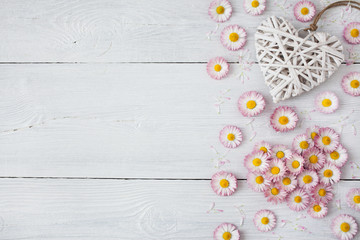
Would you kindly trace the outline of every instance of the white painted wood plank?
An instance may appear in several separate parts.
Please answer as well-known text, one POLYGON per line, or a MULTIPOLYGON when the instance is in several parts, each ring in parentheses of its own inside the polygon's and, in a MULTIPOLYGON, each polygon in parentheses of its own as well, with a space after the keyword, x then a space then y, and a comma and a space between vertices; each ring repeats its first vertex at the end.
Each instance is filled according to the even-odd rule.
MULTIPOLYGON (((201 1, 185 0, 181 1, 145 0, 130 1, 94 0, 63 1, 59 0, 38 1, 11 0, 13 1, 2 1, 0 11, 0 32, 2 37, 0 41, 0 62, 206 62, 211 58, 218 55, 223 56, 234 62, 238 60, 238 53, 231 53, 221 46, 219 39, 221 29, 230 24, 239 24, 247 30, 249 35, 247 47, 254 52, 253 42, 255 29, 264 18, 274 15, 287 17, 298 28, 308 27, 308 23, 301 23, 294 18, 292 11, 295 0, 288 1, 282 0, 268 1, 268 6, 264 15, 254 17, 245 13, 241 1, 231 1, 233 5, 233 15, 229 22, 220 24, 219 29, 212 37, 210 42, 207 37, 207 33, 216 29, 216 23, 211 20, 207 13, 210 1, 201 1)), ((341 17, 341 8, 328 11, 324 16, 324 21, 320 20, 320 27, 318 31, 327 31, 342 39, 342 31, 345 23, 359 19, 360 15, 359 11, 353 10, 353 14, 345 14, 341 17)), ((360 47, 356 46, 354 50, 359 61, 360 55, 360 47)), ((315 1, 319 11, 325 5, 320 1, 315 1)), ((345 49, 351 49, 349 45, 344 43, 345 49)))
MULTIPOLYGON (((313 91, 280 104, 296 107, 302 123, 296 130, 288 133, 276 133, 269 125, 269 117, 277 105, 272 103, 258 66, 254 65, 248 75, 249 79, 243 83, 235 76, 240 73, 237 65, 232 65, 230 76, 222 81, 216 81, 209 78, 206 73, 204 64, 52 64, 48 65, 0 65, 0 73, 0 146, 0 176, 55 176, 88 177, 151 178, 185 178, 208 179, 216 170, 217 158, 228 151, 219 143, 218 133, 225 125, 232 124, 239 126, 243 130, 244 142, 239 148, 229 151, 226 157, 230 162, 222 168, 235 172, 238 178, 246 178, 246 171, 243 166, 243 157, 251 151, 255 142, 262 140, 290 145, 294 136, 305 131, 306 127, 316 124, 342 130, 342 143, 349 149, 350 161, 360 164, 359 134, 355 135, 354 130, 360 131, 360 118, 359 99, 345 94, 340 87, 341 77, 348 72, 356 70, 357 66, 344 66, 327 82, 313 91), (262 93, 267 101, 267 109, 252 123, 254 130, 248 124, 250 119, 242 117, 238 111, 236 101, 244 91, 256 90, 262 93), (315 95, 324 90, 331 90, 338 94, 341 102, 340 107, 335 114, 326 115, 316 112, 312 112, 315 95), (215 98, 221 95, 220 90, 230 90, 226 96, 232 98, 221 105, 221 114, 217 113, 215 98), (211 147, 212 145, 221 155, 215 154, 211 147)), ((348 163, 344 170, 343 178, 350 178, 355 174, 359 179, 360 169, 351 169, 348 163)))
POLYGON ((332 236, 330 229, 330 222, 337 214, 348 213, 352 215, 360 222, 360 214, 351 210, 345 203, 345 196, 349 189, 360 186, 358 182, 341 182, 335 190, 335 200, 341 200, 341 211, 337 208, 334 200, 329 204, 329 215, 321 220, 315 220, 308 216, 306 212, 297 213, 290 210, 285 203, 277 205, 272 205, 266 201, 261 193, 252 192, 243 181, 239 181, 239 189, 232 197, 219 197, 212 192, 209 181, 144 181, 102 180, 30 179, 0 179, 0 203, 2 207, 0 214, 0 238, 4 240, 13 239, 119 239, 123 240, 138 239, 167 239, 171 240, 188 239, 212 239, 212 233, 216 226, 224 222, 229 222, 238 226, 243 239, 280 239, 315 239, 320 240, 337 239, 332 236), (261 209, 271 209, 276 214, 279 223, 273 232, 263 233, 256 230, 252 221, 254 214, 261 209), (243 209, 245 216, 244 226, 240 226, 240 214, 236 207, 243 209), (291 221, 281 228, 281 220, 291 221), (207 213, 214 201, 215 209, 207 213), (299 230, 300 225, 307 228, 305 232, 299 230), (218 213, 214 210, 224 210, 218 213))

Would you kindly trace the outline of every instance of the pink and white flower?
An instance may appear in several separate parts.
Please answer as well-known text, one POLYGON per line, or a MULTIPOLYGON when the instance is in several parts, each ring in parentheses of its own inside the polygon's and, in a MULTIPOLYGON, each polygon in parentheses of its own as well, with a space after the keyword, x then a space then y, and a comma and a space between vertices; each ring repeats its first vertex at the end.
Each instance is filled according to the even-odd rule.
POLYGON ((265 100, 263 96, 259 93, 255 91, 249 91, 241 95, 238 101, 238 108, 244 117, 252 117, 257 115, 261 113, 265 108, 265 100))
POLYGON ((314 171, 308 170, 304 170, 298 177, 298 185, 305 190, 312 190, 318 184, 319 180, 317 173, 314 171))
POLYGON ((244 166, 250 171, 256 173, 265 173, 269 168, 269 163, 270 161, 268 155, 264 154, 264 152, 262 151, 253 151, 253 152, 245 156, 244 162, 244 166))
POLYGON ((311 21, 314 17, 316 13, 316 9, 315 5, 311 2, 306 0, 301 0, 303 1, 299 1, 294 7, 294 14, 297 20, 301 21, 302 22, 307 22, 311 21))
POLYGON ((351 216, 346 214, 340 214, 332 220, 331 228, 333 233, 336 235, 339 240, 349 240, 353 239, 355 235, 356 235, 358 230, 358 226, 354 217, 351 216))
POLYGON ((325 127, 327 128, 320 128, 319 131, 318 135, 317 135, 314 140, 316 148, 317 147, 321 150, 327 153, 336 150, 339 144, 340 135, 337 133, 331 128, 325 127))
POLYGON ((286 160, 286 166, 289 172, 294 175, 296 176, 300 174, 303 170, 304 162, 304 158, 300 155, 295 153, 291 155, 293 156, 292 157, 286 160))
POLYGON ((333 165, 326 163, 323 168, 319 170, 318 175, 319 173, 319 178, 321 183, 323 183, 327 185, 330 185, 336 183, 340 181, 340 177, 341 173, 340 169, 333 165))
POLYGON ((347 150, 342 146, 344 145, 340 144, 339 145, 336 150, 333 151, 329 153, 326 153, 326 156, 327 162, 332 164, 339 168, 340 168, 343 166, 344 166, 348 159, 348 155, 347 150))
POLYGON ((334 112, 338 109, 339 105, 339 100, 335 93, 328 91, 326 92, 324 92, 317 95, 315 99, 315 106, 318 111, 324 113, 329 114, 334 112))
POLYGON ((230 223, 221 223, 214 231, 214 239, 217 240, 240 240, 240 233, 236 226, 230 223))
POLYGON ((266 7, 266 0, 244 0, 244 8, 247 13, 254 16, 260 15, 265 11, 266 7))
POLYGON ((224 28, 225 29, 221 32, 221 36, 220 39, 223 46, 232 51, 236 51, 242 48, 245 44, 247 40, 247 34, 244 28, 241 27, 237 25, 231 25, 224 28))
POLYGON ((267 199, 267 201, 272 203, 275 204, 283 202, 287 195, 287 193, 285 190, 281 189, 281 186, 277 184, 273 183, 270 183, 270 187, 265 190, 264 194, 267 199))
POLYGON ((350 189, 346 196, 346 198, 348 206, 357 211, 360 211, 360 188, 354 188, 350 189))
POLYGON ((297 136, 296 136, 293 141, 292 145, 294 150, 299 154, 301 154, 308 149, 312 148, 314 145, 314 143, 312 139, 310 138, 305 134, 301 134, 297 136))
POLYGON ((353 96, 360 96, 360 72, 350 72, 343 77, 341 84, 344 91, 346 93, 353 96))
POLYGON ((295 176, 291 174, 285 174, 282 178, 280 182, 280 186, 287 192, 291 192, 292 191, 296 188, 297 184, 297 180, 296 176, 295 176))
POLYGON ((285 161, 287 159, 291 158, 293 153, 292 152, 287 146, 280 144, 278 145, 273 146, 272 151, 272 158, 275 159, 285 161))
POLYGON ((285 174, 287 170, 287 169, 284 162, 280 160, 274 159, 272 160, 271 160, 269 164, 269 168, 267 172, 266 173, 266 177, 272 181, 275 182, 281 179, 285 174))
POLYGON ((230 66, 226 60, 222 57, 217 57, 210 60, 207 65, 207 72, 210 77, 214 79, 219 80, 227 76, 230 66))
POLYGON ((277 222, 275 214, 272 211, 263 209, 263 210, 258 211, 255 215, 253 220, 254 224, 259 231, 263 232, 267 232, 272 230, 276 226, 276 222, 277 222))
POLYGON ((315 126, 310 127, 306 129, 306 134, 310 139, 314 140, 315 136, 318 135, 318 134, 320 127, 315 125, 315 126))
POLYGON ((278 132, 286 132, 294 129, 299 119, 296 113, 292 108, 285 106, 281 106, 276 108, 270 118, 270 123, 273 128, 278 132))
POLYGON ((319 183, 312 191, 312 195, 316 202, 322 202, 325 204, 326 204, 332 200, 334 195, 332 191, 332 187, 330 185, 326 185, 322 183, 319 183))
POLYGON ((308 214, 313 218, 315 218, 319 219, 323 218, 327 215, 328 211, 328 209, 326 205, 324 203, 320 202, 312 202, 308 210, 308 214))
POLYGON ((268 143, 264 141, 262 141, 257 143, 256 143, 254 147, 254 151, 259 151, 259 150, 264 152, 266 155, 271 156, 272 152, 272 146, 268 143))
POLYGON ((351 22, 344 28, 343 32, 343 36, 346 41, 351 44, 360 44, 360 22, 351 22))
POLYGON ((265 175, 260 173, 255 173, 249 172, 247 176, 247 182, 251 189, 252 188, 254 191, 259 192, 264 192, 269 186, 271 182, 270 180, 266 179, 265 175))
POLYGON ((240 129, 238 127, 229 125, 225 127, 220 131, 219 138, 220 142, 227 148, 235 148, 239 146, 241 144, 242 140, 242 133, 240 129))
POLYGON ((237 179, 234 174, 223 171, 222 171, 215 173, 212 177, 211 182, 211 186, 213 190, 217 195, 224 196, 229 196, 233 194, 237 188, 237 179))
POLYGON ((301 211, 307 208, 310 202, 310 198, 307 192, 302 189, 298 188, 292 192, 287 196, 287 204, 291 210, 297 211, 301 211))
POLYGON ((326 158, 324 154, 318 148, 314 147, 310 149, 309 149, 303 153, 304 161, 305 168, 312 170, 318 170, 322 168, 325 162, 326 158))
POLYGON ((228 21, 232 14, 232 7, 231 3, 227 0, 215 0, 213 1, 212 1, 209 7, 208 12, 209 16, 216 22, 223 22, 228 21))

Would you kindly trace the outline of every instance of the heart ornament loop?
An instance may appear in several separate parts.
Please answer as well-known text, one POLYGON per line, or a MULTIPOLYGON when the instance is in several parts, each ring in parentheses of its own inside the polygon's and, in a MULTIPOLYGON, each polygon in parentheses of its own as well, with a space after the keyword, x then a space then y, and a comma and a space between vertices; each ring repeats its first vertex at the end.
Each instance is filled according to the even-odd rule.
POLYGON ((335 72, 344 60, 343 47, 339 39, 336 37, 323 32, 311 32, 304 38, 299 36, 299 31, 284 18, 272 16, 262 22, 258 28, 255 37, 256 56, 264 76, 266 85, 270 88, 270 93, 275 103, 293 97, 297 96, 304 92, 309 91, 325 81, 335 72))

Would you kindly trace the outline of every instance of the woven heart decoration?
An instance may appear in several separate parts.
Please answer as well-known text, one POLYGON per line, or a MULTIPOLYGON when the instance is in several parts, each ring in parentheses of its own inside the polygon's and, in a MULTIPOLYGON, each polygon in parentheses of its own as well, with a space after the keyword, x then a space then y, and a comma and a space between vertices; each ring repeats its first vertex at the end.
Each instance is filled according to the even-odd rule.
POLYGON ((325 81, 335 72, 344 60, 343 48, 341 43, 336 37, 323 32, 310 32, 305 38, 298 35, 299 31, 294 28, 293 25, 283 18, 274 16, 263 21, 257 29, 255 37, 256 56, 268 87, 275 103, 293 97, 297 96, 304 92, 309 91, 325 81))

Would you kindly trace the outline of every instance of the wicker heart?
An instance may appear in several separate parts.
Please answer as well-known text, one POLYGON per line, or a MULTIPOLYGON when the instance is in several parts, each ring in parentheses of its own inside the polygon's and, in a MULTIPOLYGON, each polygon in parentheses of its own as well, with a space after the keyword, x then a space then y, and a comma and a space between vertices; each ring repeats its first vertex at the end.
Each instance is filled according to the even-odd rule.
POLYGON ((305 91, 309 91, 329 78, 338 68, 344 60, 343 48, 341 42, 334 36, 321 32, 311 32, 304 38, 300 37, 297 30, 287 21, 283 18, 279 18, 274 16, 263 21, 257 30, 255 37, 256 55, 267 84, 270 90, 274 103, 299 95, 305 91))

